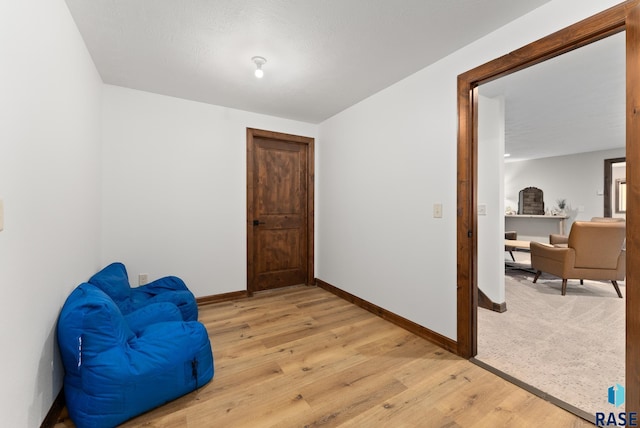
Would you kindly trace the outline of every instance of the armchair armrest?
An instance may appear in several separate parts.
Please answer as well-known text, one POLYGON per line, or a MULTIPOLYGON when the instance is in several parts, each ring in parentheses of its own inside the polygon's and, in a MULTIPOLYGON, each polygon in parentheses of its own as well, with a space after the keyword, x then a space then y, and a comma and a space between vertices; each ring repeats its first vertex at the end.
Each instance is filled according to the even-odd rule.
POLYGON ((532 257, 541 257, 560 260, 564 260, 568 256, 569 252, 573 252, 574 250, 569 248, 563 247, 556 247, 549 244, 532 241, 530 244, 530 248, 532 257))
POLYGON ((140 309, 134 311, 124 316, 130 329, 137 335, 140 335, 149 325, 162 322, 177 321, 182 321, 182 316, 180 311, 175 304, 168 302, 161 302, 157 303, 152 303, 140 309))
POLYGON ((556 234, 550 234, 549 237, 549 243, 552 245, 567 245, 568 243, 568 236, 564 235, 556 234))
POLYGON ((575 250, 571 248, 557 247, 547 244, 535 242, 531 242, 530 246, 531 254, 531 263, 534 270, 545 272, 561 277, 565 277, 565 273, 575 265, 575 250))
POLYGON ((189 322, 169 322, 150 325, 142 335, 129 342, 129 360, 133 371, 143 374, 146 372, 168 366, 172 366, 183 361, 190 364, 194 357, 203 351, 212 359, 211 348, 207 331, 203 324, 195 321, 189 322))

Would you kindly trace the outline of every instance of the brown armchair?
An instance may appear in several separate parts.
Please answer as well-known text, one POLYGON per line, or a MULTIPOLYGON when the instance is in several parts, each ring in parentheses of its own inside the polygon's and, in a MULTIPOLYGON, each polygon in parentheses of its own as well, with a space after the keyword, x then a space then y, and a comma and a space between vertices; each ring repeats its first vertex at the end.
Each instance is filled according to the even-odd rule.
POLYGON ((619 297, 623 298, 616 281, 625 279, 625 259, 626 253, 624 249, 626 226, 625 222, 574 222, 568 237, 567 247, 563 248, 531 241, 531 261, 532 267, 536 272, 533 282, 535 283, 543 271, 562 278, 562 295, 566 295, 567 279, 607 280, 611 281, 619 297))
MULTIPOLYGON (((560 234, 549 234, 549 242, 551 245, 558 246, 566 247, 568 243, 568 236, 560 234)), ((605 217, 592 217, 591 220, 593 222, 623 222, 627 221, 623 218, 605 217)))

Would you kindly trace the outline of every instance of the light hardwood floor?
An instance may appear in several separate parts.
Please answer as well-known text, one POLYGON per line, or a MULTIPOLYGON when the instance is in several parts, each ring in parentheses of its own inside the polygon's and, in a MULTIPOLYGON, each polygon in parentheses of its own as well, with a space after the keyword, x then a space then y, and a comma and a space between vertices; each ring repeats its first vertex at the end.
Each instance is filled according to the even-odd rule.
MULTIPOLYGON (((201 307, 199 317, 209 331, 215 357, 215 377, 210 383, 194 392, 127 422, 123 427, 313 427, 317 426, 378 427, 579 427, 592 425, 461 358, 319 288, 300 286, 257 294, 253 297, 201 307)), ((57 424, 56 428, 73 427, 68 419, 57 424)))

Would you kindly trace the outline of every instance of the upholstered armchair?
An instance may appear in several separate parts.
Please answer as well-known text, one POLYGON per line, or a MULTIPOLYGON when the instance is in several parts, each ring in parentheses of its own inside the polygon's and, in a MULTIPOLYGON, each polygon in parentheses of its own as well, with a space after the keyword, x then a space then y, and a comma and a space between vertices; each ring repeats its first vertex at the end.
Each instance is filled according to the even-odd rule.
POLYGON ((64 387, 66 406, 76 427, 108 428, 116 426, 133 417, 197 389, 209 382, 214 374, 213 356, 207 330, 204 325, 196 321, 183 321, 181 312, 175 304, 168 302, 150 303, 124 316, 112 298, 96 286, 84 282, 77 287, 66 300, 58 320, 57 335, 60 352, 65 370, 64 387))
POLYGON ((567 240, 567 247, 557 247, 543 243, 531 242, 531 261, 532 267, 536 272, 533 282, 535 283, 543 271, 562 278, 562 295, 566 295, 567 279, 573 279, 606 280, 611 281, 619 297, 623 298, 616 281, 625 279, 625 259, 626 253, 624 249, 626 229, 626 222, 574 222, 567 240))
POLYGON ((126 267, 123 263, 115 262, 107 266, 90 278, 88 282, 105 292, 116 304, 124 315, 126 315, 151 303, 168 302, 175 304, 180 311, 184 321, 196 321, 198 317, 197 301, 182 279, 175 276, 166 276, 139 287, 132 288, 129 283, 126 267))
MULTIPOLYGON (((566 247, 568 243, 568 236, 560 234, 549 234, 549 244, 556 246, 561 246, 566 247)), ((591 220, 593 222, 626 222, 625 218, 607 217, 592 217, 591 220)))

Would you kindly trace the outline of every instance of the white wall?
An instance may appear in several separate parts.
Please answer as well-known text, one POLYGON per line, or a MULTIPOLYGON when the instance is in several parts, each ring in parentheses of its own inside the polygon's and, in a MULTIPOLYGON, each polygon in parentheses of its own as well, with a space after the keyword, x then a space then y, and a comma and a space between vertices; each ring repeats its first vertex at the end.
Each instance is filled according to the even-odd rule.
MULTIPOLYGON (((533 186, 542 189, 546 208, 552 209, 557 206, 557 199, 566 199, 567 203, 566 213, 569 217, 566 221, 566 234, 570 229, 570 225, 577 220, 589 220, 593 217, 603 216, 604 208, 603 192, 604 188, 604 160, 610 158, 625 157, 625 148, 611 150, 590 152, 572 155, 505 163, 505 204, 517 208, 519 191, 523 188, 533 186)), ((541 241, 548 242, 548 237, 544 236, 541 241)))
POLYGON ((184 279, 196 296, 205 296, 246 289, 246 128, 250 127, 313 137, 317 135, 317 125, 288 120, 113 86, 105 85, 104 92, 102 251, 102 262, 123 261, 127 267, 132 285, 137 285, 138 273, 148 273, 151 280, 167 275, 177 275, 184 279))
POLYGON ((456 201, 457 75, 509 52, 616 4, 618 0, 554 0, 529 14, 348 109, 321 124, 318 170, 318 253, 317 277, 452 339, 456 339, 456 201), (437 202, 444 204, 444 218, 432 218, 432 205, 437 202))
POLYGON ((503 96, 493 99, 479 95, 478 118, 478 201, 478 247, 483 251, 478 251, 477 282, 478 286, 493 303, 505 303, 504 260, 504 178, 505 124, 505 104, 503 96))
POLYGON ((63 377, 55 342, 55 322, 64 299, 73 288, 106 263, 116 259, 126 262, 132 274, 147 272, 153 279, 166 274, 183 275, 198 296, 245 289, 245 127, 252 127, 322 138, 317 143, 317 276, 453 339, 456 331, 455 189, 456 165, 456 75, 612 5, 619 0, 556 0, 511 24, 347 110, 318 126, 107 86, 104 104, 101 100, 101 82, 63 0, 31 0, 0 3, 0 94, 0 196, 5 202, 5 230, 0 233, 0 277, 5 303, 0 326, 0 340, 4 347, 0 402, 4 405, 3 425, 14 427, 38 427, 60 389, 63 377), (444 203, 444 218, 431 217, 433 202, 444 203))
POLYGON ((71 290, 99 267, 100 190, 99 186, 100 108, 102 83, 63 0, 31 0, 27 1, 5 1, 0 4, 0 141, 0 198, 4 199, 5 215, 4 231, 0 232, 0 282, 3 300, 0 322, 0 340, 2 351, 0 402, 3 410, 3 427, 36 427, 40 425, 61 388, 63 374, 56 343, 55 327, 61 306, 71 290))

